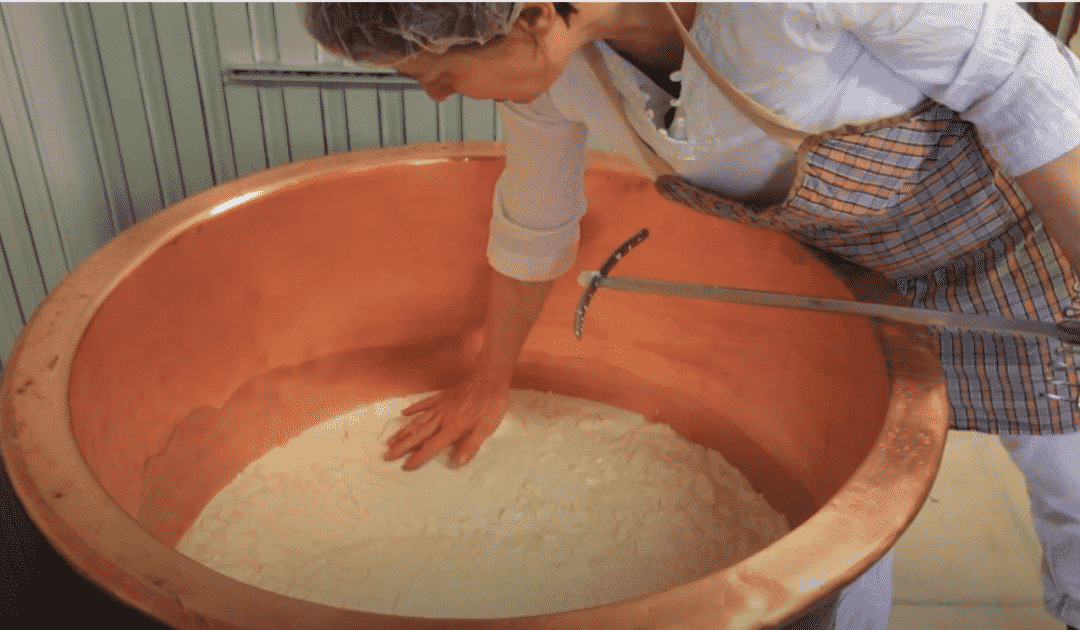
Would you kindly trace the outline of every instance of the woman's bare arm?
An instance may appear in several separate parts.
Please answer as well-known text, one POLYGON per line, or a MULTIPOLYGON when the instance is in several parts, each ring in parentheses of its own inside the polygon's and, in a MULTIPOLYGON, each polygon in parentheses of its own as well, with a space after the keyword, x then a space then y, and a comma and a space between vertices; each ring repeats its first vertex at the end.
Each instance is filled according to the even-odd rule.
POLYGON ((1049 163, 1017 178, 1017 182, 1031 201, 1042 220, 1048 233, 1063 250, 1074 269, 1080 271, 1080 145, 1049 163))

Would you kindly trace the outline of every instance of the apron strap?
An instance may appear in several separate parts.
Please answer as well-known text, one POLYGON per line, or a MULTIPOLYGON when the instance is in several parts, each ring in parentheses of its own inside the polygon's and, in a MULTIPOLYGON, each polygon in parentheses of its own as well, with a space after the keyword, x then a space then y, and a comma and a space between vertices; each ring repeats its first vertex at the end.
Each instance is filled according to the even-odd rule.
POLYGON ((687 50, 718 89, 740 112, 776 141, 796 151, 804 140, 814 134, 812 134, 793 125, 780 116, 756 102, 736 88, 722 75, 716 70, 687 31, 671 3, 666 1, 665 5, 676 26, 678 33, 682 39, 687 50))
MULTIPOLYGON (((804 140, 813 134, 794 126, 773 112, 765 108, 730 84, 712 65, 686 30, 671 3, 665 3, 686 49, 722 94, 745 116, 772 138, 793 151, 797 151, 804 140)), ((612 81, 597 44, 593 41, 585 45, 581 52, 598 78, 612 104, 625 123, 641 156, 654 173, 654 179, 666 175, 677 176, 671 166, 657 154, 655 150, 644 141, 634 128, 625 112, 621 96, 612 81)))

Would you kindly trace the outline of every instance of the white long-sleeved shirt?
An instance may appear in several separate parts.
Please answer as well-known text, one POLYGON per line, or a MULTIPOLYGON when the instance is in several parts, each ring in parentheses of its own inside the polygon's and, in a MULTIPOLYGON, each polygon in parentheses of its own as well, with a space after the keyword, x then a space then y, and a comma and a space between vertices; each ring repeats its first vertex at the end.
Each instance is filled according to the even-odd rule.
MULTIPOLYGON (((1080 61, 1016 4, 701 4, 690 33, 714 66, 745 94, 806 130, 825 131, 846 124, 858 124, 905 112, 929 97, 955 110, 976 126, 984 143, 1007 172, 1018 176, 1049 162, 1080 144, 1080 61)), ((549 280, 569 271, 576 257, 580 221, 587 209, 583 183, 589 133, 634 161, 648 174, 627 128, 584 58, 578 53, 545 95, 528 105, 498 104, 507 146, 507 163, 495 189, 488 253, 489 262, 499 273, 522 280, 549 280)), ((682 83, 679 99, 674 99, 629 62, 600 41, 602 55, 634 128, 678 173, 695 183, 739 197, 779 201, 793 184, 795 155, 747 120, 720 93, 687 52, 673 79, 682 83), (664 128, 665 113, 676 108, 672 126, 664 128)))

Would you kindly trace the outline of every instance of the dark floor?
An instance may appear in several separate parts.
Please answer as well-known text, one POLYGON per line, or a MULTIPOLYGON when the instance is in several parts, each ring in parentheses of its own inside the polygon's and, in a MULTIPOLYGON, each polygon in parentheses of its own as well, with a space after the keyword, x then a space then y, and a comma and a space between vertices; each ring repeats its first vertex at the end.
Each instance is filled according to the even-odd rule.
POLYGON ((120 630, 166 630, 170 627, 160 623, 119 601, 76 572, 52 547, 29 518, 15 494, 4 468, 0 463, 0 628, 7 630, 49 630, 97 626, 120 630))

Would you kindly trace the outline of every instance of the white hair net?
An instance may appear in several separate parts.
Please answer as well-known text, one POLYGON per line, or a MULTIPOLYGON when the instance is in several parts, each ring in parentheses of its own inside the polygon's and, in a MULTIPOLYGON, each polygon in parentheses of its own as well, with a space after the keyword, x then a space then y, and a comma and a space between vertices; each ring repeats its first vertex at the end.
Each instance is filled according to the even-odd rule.
POLYGON ((304 10, 307 28, 324 46, 356 58, 392 58, 424 52, 441 55, 454 46, 474 44, 483 45, 510 32, 524 4, 520 3, 309 3, 304 10))

